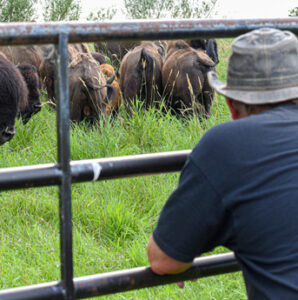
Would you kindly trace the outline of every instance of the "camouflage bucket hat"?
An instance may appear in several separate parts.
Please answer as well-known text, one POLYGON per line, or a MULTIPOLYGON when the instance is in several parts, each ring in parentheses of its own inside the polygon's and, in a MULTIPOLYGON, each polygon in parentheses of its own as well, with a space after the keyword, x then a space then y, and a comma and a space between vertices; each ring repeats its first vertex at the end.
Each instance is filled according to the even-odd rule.
POLYGON ((208 72, 208 79, 210 84, 218 93, 235 100, 248 104, 263 104, 280 102, 298 98, 298 39, 293 33, 270 28, 262 28, 240 36, 232 43, 232 53, 229 60, 227 79, 227 84, 225 84, 218 79, 217 75, 214 71, 208 72))

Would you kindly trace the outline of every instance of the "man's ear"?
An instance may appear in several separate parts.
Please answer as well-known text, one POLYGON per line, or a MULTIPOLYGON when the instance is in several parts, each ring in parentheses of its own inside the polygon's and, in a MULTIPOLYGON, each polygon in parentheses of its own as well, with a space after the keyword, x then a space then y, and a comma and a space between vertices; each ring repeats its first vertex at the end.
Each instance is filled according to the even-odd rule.
POLYGON ((228 106, 233 120, 236 120, 241 118, 244 117, 238 108, 237 104, 232 100, 228 98, 226 98, 226 102, 228 106))

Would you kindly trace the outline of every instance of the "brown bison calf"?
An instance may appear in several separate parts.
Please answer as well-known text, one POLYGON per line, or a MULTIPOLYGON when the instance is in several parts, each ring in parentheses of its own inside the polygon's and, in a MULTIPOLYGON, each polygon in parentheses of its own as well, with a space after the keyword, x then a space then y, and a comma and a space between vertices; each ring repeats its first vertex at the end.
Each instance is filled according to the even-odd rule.
POLYGON ((153 42, 142 42, 141 44, 130 51, 125 55, 122 61, 120 69, 120 86, 123 97, 125 100, 125 106, 129 108, 134 98, 139 97, 144 103, 146 108, 148 108, 154 100, 160 100, 162 89, 162 82, 161 73, 163 62, 162 56, 165 50, 161 46, 157 45, 153 42))
POLYGON ((27 106, 28 91, 24 80, 18 69, 10 62, 0 55, 0 118, 0 145, 1 145, 10 140, 14 136, 15 132, 14 126, 15 124, 16 118, 19 112, 27 106))
POLYGON ((121 97, 120 88, 118 82, 118 78, 113 67, 114 66, 112 66, 108 64, 100 64, 100 69, 104 75, 108 83, 110 83, 114 89, 114 93, 112 94, 108 100, 108 103, 106 109, 106 113, 108 117, 111 113, 118 111, 117 110, 119 109, 121 102, 121 97))
POLYGON ((186 113, 195 111, 200 113, 202 115, 207 116, 209 113, 213 98, 213 90, 209 85, 207 78, 207 72, 215 67, 215 64, 209 56, 202 50, 195 50, 182 40, 169 42, 166 59, 165 60, 162 71, 162 80, 166 97, 167 108, 176 113, 186 113))

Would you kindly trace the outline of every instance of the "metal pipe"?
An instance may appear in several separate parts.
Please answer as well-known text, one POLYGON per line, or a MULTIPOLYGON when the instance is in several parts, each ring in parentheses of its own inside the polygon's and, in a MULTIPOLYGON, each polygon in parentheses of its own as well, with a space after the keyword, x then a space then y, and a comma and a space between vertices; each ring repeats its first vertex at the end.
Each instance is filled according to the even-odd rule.
POLYGON ((298 35, 298 17, 290 17, 292 18, 250 19, 191 19, 169 20, 134 20, 122 22, 116 22, 112 21, 106 22, 62 22, 40 23, 4 23, 0 24, 0 45, 40 44, 53 43, 58 43, 59 34, 63 32, 68 35, 70 43, 83 42, 91 42, 109 40, 116 40, 120 41, 129 40, 144 40, 177 39, 210 38, 234 37, 252 30, 263 27, 272 27, 284 30, 289 30, 298 35))
MULTIPOLYGON (((74 279, 75 293, 75 298, 80 299, 122 292, 161 285, 198 278, 239 271, 240 269, 233 253, 228 253, 224 254, 207 256, 195 259, 191 268, 182 274, 172 275, 166 275, 160 276, 153 273, 149 267, 142 267, 130 269, 81 277, 74 279)), ((58 294, 59 282, 50 282, 50 283, 10 289, 0 291, 0 300, 20 300, 55 299, 61 299, 61 289, 58 294)))
POLYGON ((74 299, 73 272, 72 238, 72 224, 71 201, 71 180, 70 157, 70 136, 69 132, 70 122, 69 96, 68 67, 68 38, 67 34, 62 32, 59 36, 59 42, 55 49, 56 63, 55 89, 57 97, 57 126, 58 148, 58 160, 60 168, 62 172, 61 181, 59 188, 59 204, 60 226, 60 252, 62 287, 65 289, 64 294, 64 300, 70 300, 74 299))
MULTIPOLYGON (((180 171, 184 164, 191 150, 184 150, 182 151, 177 151, 156 153, 117 157, 74 161, 70 163, 72 183, 120 178, 136 176, 140 176, 180 171)), ((61 184, 63 176, 59 164, 41 164, 41 165, 18 167, 4 168, 0 168, 0 191, 3 190, 48 186, 61 184)))
POLYGON ((42 300, 40 299, 47 300, 64 300, 64 290, 59 281, 49 282, 41 284, 31 285, 22 287, 12 288, 0 290, 0 299, 3 300, 42 300))

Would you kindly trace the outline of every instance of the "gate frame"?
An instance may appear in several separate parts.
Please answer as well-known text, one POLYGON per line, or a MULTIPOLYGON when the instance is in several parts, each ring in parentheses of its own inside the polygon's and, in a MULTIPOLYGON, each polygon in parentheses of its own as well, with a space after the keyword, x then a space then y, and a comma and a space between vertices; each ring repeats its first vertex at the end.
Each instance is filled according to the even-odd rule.
POLYGON ((183 20, 155 21, 149 20, 143 21, 135 20, 123 22, 90 22, 86 23, 74 22, 30 23, 0 23, 0 45, 43 44, 50 43, 55 44, 56 64, 56 72, 55 85, 58 91, 57 112, 58 164, 52 164, 0 169, 0 190, 23 188, 51 185, 59 185, 60 241, 61 280, 47 283, 7 289, 0 291, 0 298, 4 300, 31 299, 78 299, 119 292, 197 278, 236 271, 240 269, 233 253, 216 255, 195 259, 191 268, 182 274, 161 276, 154 274, 149 267, 145 267, 81 277, 73 278, 71 195, 71 184, 77 182, 154 174, 180 170, 190 151, 183 151, 115 158, 100 159, 74 162, 70 162, 69 105, 68 74, 68 56, 67 47, 68 43, 84 42, 137 40, 213 38, 232 37, 266 26, 291 31, 298 34, 298 18, 274 19, 218 20, 183 20), (129 170, 124 172, 124 165, 129 170))

